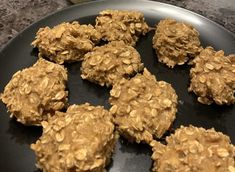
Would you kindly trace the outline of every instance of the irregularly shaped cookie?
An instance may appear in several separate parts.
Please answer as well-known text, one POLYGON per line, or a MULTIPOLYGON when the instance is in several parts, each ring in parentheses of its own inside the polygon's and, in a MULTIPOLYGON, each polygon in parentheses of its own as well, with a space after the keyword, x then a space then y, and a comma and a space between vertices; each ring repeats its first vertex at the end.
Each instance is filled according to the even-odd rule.
POLYGON ((153 169, 154 172, 204 172, 234 172, 235 168, 235 148, 232 144, 228 136, 224 135, 220 132, 217 132, 213 129, 208 129, 208 130, 191 126, 187 127, 180 126, 182 128, 177 129, 174 134, 166 138, 167 144, 166 146, 154 141, 150 143, 153 148, 153 153, 152 158, 154 162, 153 169))
POLYGON ((156 53, 158 56, 158 61, 164 63, 169 67, 173 68, 176 65, 182 65, 188 61, 188 60, 193 58, 200 53, 201 49, 201 47, 199 39, 199 34, 197 30, 192 26, 188 24, 178 22, 172 19, 164 19, 166 20, 161 20, 157 26, 155 34, 153 38, 153 48, 156 49, 156 53))
POLYGON ((155 76, 151 75, 145 68, 143 74, 138 74, 134 77, 129 80, 123 79, 118 83, 114 85, 110 93, 111 96, 109 100, 112 106, 110 111, 114 117, 114 121, 116 125, 117 124, 119 132, 131 142, 136 141, 137 143, 142 142, 150 143, 154 138, 160 138, 170 127, 175 118, 177 110, 176 108, 177 104, 177 96, 174 89, 171 86, 171 85, 163 81, 156 81, 155 76))
POLYGON ((8 110, 11 114, 11 117, 16 117, 17 121, 27 125, 40 125, 41 121, 46 120, 49 116, 53 115, 55 111, 58 111, 64 108, 67 103, 68 92, 64 90, 67 88, 65 86, 67 79, 67 70, 62 66, 47 61, 43 59, 39 59, 33 66, 22 70, 14 74, 12 78, 6 86, 3 93, 1 96, 2 101, 6 104, 8 110))
POLYGON ((87 103, 82 105, 73 105, 68 108, 66 113, 58 112, 46 122, 42 122, 43 130, 43 134, 36 143, 31 145, 31 147, 35 152, 37 160, 37 167, 43 171, 58 172, 70 171, 85 172, 103 172, 105 167, 110 161, 111 155, 113 151, 117 137, 116 133, 114 131, 114 126, 112 122, 112 117, 109 112, 100 106, 93 107, 87 103))
POLYGON ((86 54, 83 62, 81 68, 81 77, 95 83, 97 83, 102 86, 107 85, 105 86, 110 86, 119 81, 123 78, 128 78, 143 70, 143 65, 141 61, 139 53, 132 47, 127 45, 122 41, 113 41, 103 46, 94 48, 93 51, 86 54))
POLYGON ((222 50, 216 52, 212 47, 208 47, 201 51, 201 53, 191 62, 194 66, 190 71, 191 83, 188 91, 193 91, 198 97, 198 102, 209 105, 214 102, 219 105, 228 104, 226 105, 235 104, 235 55, 225 56, 222 50))
POLYGON ((65 62, 81 61, 86 53, 92 50, 96 43, 98 43, 101 38, 100 33, 96 31, 92 25, 81 25, 77 22, 70 23, 63 23, 53 27, 53 28, 46 27, 44 28, 40 28, 37 33, 36 38, 32 43, 33 47, 38 47, 40 56, 45 57, 57 63, 62 64, 65 62))
POLYGON ((95 28, 101 33, 102 37, 103 40, 108 41, 118 41, 123 40, 126 44, 134 46, 138 40, 141 35, 145 35, 149 30, 149 28, 146 22, 142 13, 137 11, 123 10, 105 10, 100 12, 98 17, 96 19, 96 24, 95 28))

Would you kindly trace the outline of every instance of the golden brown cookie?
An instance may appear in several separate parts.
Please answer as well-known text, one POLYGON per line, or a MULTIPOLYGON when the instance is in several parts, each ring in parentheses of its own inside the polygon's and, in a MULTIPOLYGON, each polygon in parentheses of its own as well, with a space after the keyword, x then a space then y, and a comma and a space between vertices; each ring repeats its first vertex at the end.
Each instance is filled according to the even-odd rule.
POLYGON ((40 28, 36 35, 36 39, 31 44, 39 49, 39 56, 45 57, 59 64, 63 64, 64 62, 68 62, 79 61, 83 60, 85 54, 93 49, 94 45, 98 43, 101 38, 100 33, 96 31, 92 25, 81 25, 77 22, 70 23, 62 23, 52 28, 47 27, 43 28, 40 28))
POLYGON ((123 78, 128 78, 143 70, 143 65, 141 62, 140 56, 136 49, 126 44, 122 41, 114 41, 100 47, 96 47, 90 52, 86 54, 83 62, 81 68, 81 77, 90 81, 98 84, 102 86, 106 85, 107 86, 111 86, 115 83, 119 81, 123 78))
POLYGON ((145 35, 149 30, 149 28, 146 22, 142 13, 137 11, 125 10, 103 10, 105 11, 101 11, 96 19, 96 24, 95 28, 101 33, 102 37, 103 40, 108 41, 118 41, 122 40, 123 41, 127 44, 132 46, 136 46, 135 45, 141 35, 145 35))
POLYGON ((166 138, 167 146, 155 141, 151 142, 151 146, 153 147, 153 153, 152 158, 154 162, 153 169, 154 172, 218 172, 234 172, 235 168, 235 147, 231 143, 229 137, 225 135, 220 132, 217 132, 213 129, 208 129, 193 127, 194 126, 185 127, 181 126, 180 128, 176 130, 174 134, 166 138))
POLYGON ((117 136, 114 130, 114 125, 112 122, 112 117, 109 112, 100 106, 92 106, 87 103, 80 105, 73 105, 68 108, 66 113, 58 112, 46 122, 42 122, 43 130, 43 134, 36 143, 31 145, 31 148, 35 151, 37 162, 37 167, 43 171, 58 172, 70 171, 85 172, 103 172, 104 168, 110 161, 111 155, 114 149, 115 143, 117 136))
POLYGON ((199 39, 199 34, 198 32, 192 25, 184 23, 178 22, 176 20, 170 19, 165 19, 160 21, 156 28, 155 34, 153 38, 153 47, 156 51, 156 53, 158 57, 158 61, 164 63, 169 67, 173 68, 176 65, 181 65, 185 64, 188 60, 192 59, 201 52, 201 47, 199 39))
POLYGON ((216 52, 212 47, 208 47, 201 51, 201 53, 191 62, 194 66, 190 71, 191 82, 190 84, 189 91, 193 91, 198 97, 198 102, 209 105, 214 102, 219 105, 228 104, 226 105, 235 104, 235 55, 225 56, 222 50, 216 52))
POLYGON ((171 86, 171 85, 163 81, 157 81, 154 75, 150 74, 145 68, 143 74, 138 74, 134 77, 129 80, 123 79, 118 83, 114 85, 110 93, 111 96, 109 100, 112 106, 110 111, 114 118, 114 121, 120 133, 130 141, 150 143, 154 138, 160 138, 170 127, 175 118, 177 110, 177 96, 174 89, 171 86))
POLYGON ((33 66, 22 70, 14 74, 12 78, 6 86, 1 96, 2 101, 6 104, 8 110, 11 114, 11 117, 16 117, 17 121, 27 125, 40 125, 41 121, 47 120, 48 117, 54 114, 54 112, 63 109, 67 103, 68 92, 64 90, 66 89, 67 75, 67 70, 63 66, 47 61, 43 59, 39 59, 33 66))

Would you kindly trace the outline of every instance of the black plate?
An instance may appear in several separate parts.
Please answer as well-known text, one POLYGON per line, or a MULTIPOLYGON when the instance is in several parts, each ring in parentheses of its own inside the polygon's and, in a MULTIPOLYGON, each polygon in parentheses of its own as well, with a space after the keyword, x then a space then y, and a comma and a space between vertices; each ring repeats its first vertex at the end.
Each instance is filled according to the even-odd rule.
MULTIPOLYGON (((32 65, 37 59, 35 53, 30 45, 34 38, 36 32, 40 27, 51 26, 67 21, 78 20, 82 23, 90 23, 94 24, 95 17, 99 11, 109 8, 114 9, 135 9, 143 12, 147 21, 150 26, 154 26, 160 19, 167 18, 172 18, 193 24, 197 28, 200 33, 200 37, 203 46, 210 45, 218 49, 223 49, 226 54, 235 53, 235 37, 233 34, 217 24, 199 15, 183 9, 173 6, 156 2, 148 1, 106 0, 108 1, 101 1, 74 6, 55 13, 35 23, 21 33, 8 44, 0 53, 0 92, 2 92, 5 86, 16 71, 32 65)), ((154 74, 156 75, 158 80, 163 80, 172 84, 176 91, 179 97, 179 103, 177 117, 173 127, 174 129, 182 125, 187 125, 191 124, 207 128, 213 127, 217 130, 222 132, 230 136, 234 145, 235 142, 235 106, 220 106, 214 105, 208 106, 197 103, 195 95, 187 93, 187 88, 189 84, 189 66, 183 66, 170 69, 164 65, 157 62, 157 58, 153 50, 151 40, 154 32, 150 32, 146 37, 141 38, 137 45, 138 50, 146 67, 154 74)), ((14 120, 10 120, 9 115, 4 105, 0 102, 0 171, 11 172, 19 171, 28 172, 38 171, 35 166, 35 157, 33 151, 30 150, 29 145, 34 142, 40 135, 42 131, 40 127, 27 127, 20 124, 14 120)), ((152 163, 150 158, 151 154, 150 148, 146 145, 129 144, 124 140, 119 140, 113 157, 113 161, 109 168, 109 172, 142 172, 150 170, 152 163)), ((109 95, 108 89, 97 86, 86 81, 82 81, 80 77, 80 63, 76 63, 71 65, 67 65, 69 73, 69 82, 68 87, 70 92, 69 97, 70 104, 89 102, 95 105, 103 105, 109 109, 108 99, 109 95)))

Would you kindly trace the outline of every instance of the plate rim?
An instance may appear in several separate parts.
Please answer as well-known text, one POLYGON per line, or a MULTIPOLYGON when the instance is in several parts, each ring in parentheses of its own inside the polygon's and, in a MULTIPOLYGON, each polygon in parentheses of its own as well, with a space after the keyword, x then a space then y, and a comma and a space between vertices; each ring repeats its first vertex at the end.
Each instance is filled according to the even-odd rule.
MULTIPOLYGON (((79 4, 78 4, 71 6, 66 7, 54 12, 47 15, 37 20, 16 34, 16 36, 15 36, 4 45, 2 49, 0 49, 0 59, 1 57, 3 52, 9 48, 11 48, 11 44, 20 37, 30 32, 28 30, 33 26, 39 22, 43 22, 46 19, 54 16, 63 11, 67 11, 69 12, 70 9, 74 9, 79 8, 79 7, 84 5, 84 6, 95 3, 100 2, 114 1, 114 2, 119 0, 99 0, 97 1, 86 2, 79 4)), ((230 31, 225 28, 219 24, 201 15, 186 9, 172 5, 164 3, 154 1, 154 0, 121 0, 118 2, 132 2, 130 1, 142 2, 147 3, 148 1, 154 4, 160 4, 170 8, 173 8, 178 10, 182 10, 193 15, 199 16, 202 20, 206 22, 211 23, 215 26, 219 27, 221 29, 234 37, 235 39, 235 35, 230 31)), ((78 17, 79 19, 79 15, 78 13, 78 17)), ((64 12, 66 13, 68 12, 64 12)))
POLYGON ((15 41, 18 37, 25 33, 29 29, 36 24, 46 19, 59 13, 63 12, 76 8, 83 6, 87 6, 87 5, 105 2, 115 2, 117 1, 122 3, 125 2, 132 2, 147 3, 151 3, 158 4, 169 7, 170 8, 174 8, 180 10, 184 10, 182 11, 192 14, 190 15, 195 15, 218 27, 226 32, 235 38, 235 33, 234 33, 226 28, 220 24, 204 16, 190 10, 174 5, 166 3, 160 2, 153 0, 99 0, 93 1, 94 0, 90 1, 83 2, 69 6, 63 8, 48 14, 43 17, 38 19, 20 31, 4 45, 3 46, 0 50, 0 57, 1 59, 1 54, 9 47, 11 43, 15 41))

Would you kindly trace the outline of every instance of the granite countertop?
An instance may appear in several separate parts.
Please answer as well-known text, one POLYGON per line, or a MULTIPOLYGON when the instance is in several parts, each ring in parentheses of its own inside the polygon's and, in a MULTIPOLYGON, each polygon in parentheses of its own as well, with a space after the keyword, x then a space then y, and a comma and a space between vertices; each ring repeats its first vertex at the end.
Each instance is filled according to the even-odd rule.
MULTIPOLYGON (((72 5, 72 3, 66 0, 1 0, 0 9, 0 49, 13 37, 19 32, 33 22, 49 14, 50 13, 65 7, 72 5)), ((220 24, 235 34, 235 5, 234 0, 173 0, 159 0, 157 1, 171 4, 188 9, 204 16, 220 24)))

